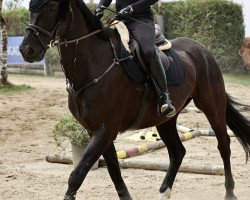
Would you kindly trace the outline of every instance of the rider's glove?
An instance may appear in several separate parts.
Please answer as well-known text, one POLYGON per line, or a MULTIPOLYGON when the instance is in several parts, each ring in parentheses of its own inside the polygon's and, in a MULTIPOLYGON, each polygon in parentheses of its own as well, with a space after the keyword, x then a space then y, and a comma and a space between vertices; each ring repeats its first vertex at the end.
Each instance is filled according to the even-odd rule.
POLYGON ((103 9, 99 7, 94 10, 94 15, 99 19, 101 19, 103 16, 103 9))
POLYGON ((126 7, 121 10, 120 9, 119 16, 126 18, 128 17, 134 12, 132 6, 128 6, 126 7))

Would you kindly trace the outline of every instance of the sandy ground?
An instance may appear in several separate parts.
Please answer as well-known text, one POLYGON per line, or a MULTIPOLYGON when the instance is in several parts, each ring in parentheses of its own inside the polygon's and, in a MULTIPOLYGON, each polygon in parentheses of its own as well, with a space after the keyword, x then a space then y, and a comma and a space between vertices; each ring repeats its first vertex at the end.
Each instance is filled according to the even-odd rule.
MULTIPOLYGON (((35 89, 25 92, 0 96, 0 200, 45 200, 57 200, 62 199, 67 188, 67 182, 69 174, 73 169, 72 165, 53 164, 45 162, 45 155, 60 152, 60 149, 56 148, 54 141, 49 135, 55 123, 63 116, 69 113, 67 106, 67 94, 65 90, 64 78, 49 78, 29 76, 18 76, 10 75, 9 80, 16 84, 27 84, 35 89)), ((172 193, 172 200, 215 200, 223 199, 225 193, 223 176, 182 173, 178 173, 172 193)), ((159 199, 159 189, 166 172, 135 169, 123 169, 122 173, 125 181, 132 196, 136 200, 154 200, 159 199)), ((78 193, 77 199, 98 200, 113 200, 118 199, 116 192, 110 179, 106 168, 100 168, 89 173, 78 193)), ((199 137, 183 143, 187 150, 183 163, 200 164, 216 164, 221 165, 222 161, 218 152, 216 139, 212 137, 199 137)), ((236 184, 235 193, 240 200, 250 200, 250 164, 245 164, 245 155, 238 141, 232 137, 232 168, 236 184)), ((207 121, 202 113, 191 112, 180 115, 178 122, 190 128, 209 127, 207 121)), ((229 93, 238 98, 242 102, 250 104, 250 87, 230 84, 226 86, 229 93)), ((168 154, 166 148, 164 148, 135 158, 140 159, 153 161, 168 162, 168 154)), ((118 150, 122 148, 136 145, 136 142, 124 139, 127 137, 126 133, 117 137, 116 144, 118 150)), ((245 113, 249 118, 250 113, 245 113)))

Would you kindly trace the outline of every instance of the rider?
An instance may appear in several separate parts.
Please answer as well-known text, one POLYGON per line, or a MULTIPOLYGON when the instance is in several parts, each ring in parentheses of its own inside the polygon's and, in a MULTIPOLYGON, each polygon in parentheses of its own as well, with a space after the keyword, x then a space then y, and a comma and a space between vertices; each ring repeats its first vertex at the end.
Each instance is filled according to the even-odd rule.
MULTIPOLYGON (((120 16, 123 20, 127 27, 129 31, 133 36, 136 40, 141 48, 143 58, 151 73, 157 84, 160 89, 159 100, 160 112, 169 118, 175 114, 175 109, 171 102, 167 86, 167 82, 166 77, 162 63, 156 49, 155 44, 155 30, 151 27, 154 27, 153 15, 151 10, 151 6, 159 0, 116 0, 116 9, 120 16), (136 19, 144 23, 141 23, 132 19, 136 19), (149 25, 150 26, 146 26, 145 23, 149 25)), ((101 0, 97 7, 94 13, 99 19, 103 16, 103 12, 104 8, 102 6, 108 7, 111 4, 112 0, 101 0)))

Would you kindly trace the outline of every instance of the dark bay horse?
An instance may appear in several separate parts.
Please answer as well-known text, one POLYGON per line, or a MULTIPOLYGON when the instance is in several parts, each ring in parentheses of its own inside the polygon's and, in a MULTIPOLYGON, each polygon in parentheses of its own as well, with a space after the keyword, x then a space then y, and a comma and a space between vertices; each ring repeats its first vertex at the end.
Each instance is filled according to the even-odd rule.
POLYGON ((240 52, 240 54, 244 63, 245 68, 246 70, 250 70, 250 37, 246 37, 241 45, 240 52))
MULTIPOLYGON (((31 20, 20 48, 21 53, 26 61, 31 62, 37 61, 42 59, 51 41, 57 39, 62 63, 68 85, 69 97, 69 108, 74 116, 88 131, 92 138, 80 162, 71 174, 68 183, 68 189, 65 195, 64 200, 73 200, 91 167, 99 157, 103 155, 111 178, 121 200, 131 200, 132 198, 122 178, 113 141, 116 139, 118 132, 125 132, 133 123, 139 110, 145 88, 144 85, 139 84, 130 79, 124 72, 119 61, 115 60, 114 50, 111 44, 117 45, 117 38, 111 34, 112 40, 108 40, 106 32, 99 32, 102 28, 102 24, 91 12, 81 0, 31 0, 30 4, 31 20)), ((233 131, 244 148, 247 159, 250 154, 250 122, 235 109, 234 105, 241 105, 230 98, 225 91, 224 83, 221 71, 211 54, 202 46, 187 38, 178 38, 171 41, 184 66, 186 76, 184 82, 178 86, 169 87, 171 97, 178 114, 171 118, 158 115, 156 107, 156 97, 149 101, 149 105, 140 123, 135 129, 156 126, 162 140, 166 145, 169 153, 170 163, 169 169, 160 188, 161 200, 170 198, 171 191, 176 175, 186 151, 179 138, 176 128, 176 121, 179 113, 192 99, 197 107, 203 111, 215 132, 218 143, 218 148, 224 163, 225 177, 226 199, 237 199, 234 194, 234 182, 231 171, 230 156, 230 140, 226 130, 226 124, 233 131)))

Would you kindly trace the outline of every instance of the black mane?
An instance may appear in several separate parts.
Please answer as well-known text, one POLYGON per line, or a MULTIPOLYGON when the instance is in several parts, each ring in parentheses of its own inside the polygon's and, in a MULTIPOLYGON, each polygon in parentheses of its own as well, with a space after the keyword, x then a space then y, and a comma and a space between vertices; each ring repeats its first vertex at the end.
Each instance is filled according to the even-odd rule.
POLYGON ((102 29, 103 27, 102 23, 90 10, 85 3, 81 0, 76 0, 77 3, 85 19, 87 24, 91 31, 95 31, 99 29, 102 29))
MULTIPOLYGON (((79 7, 85 19, 88 26, 92 32, 103 28, 103 25, 101 21, 94 15, 83 1, 84 0, 76 0, 77 4, 79 7)), ((96 34, 99 35, 97 36, 104 40, 109 40, 110 36, 110 32, 109 30, 105 30, 100 33, 96 34)))

